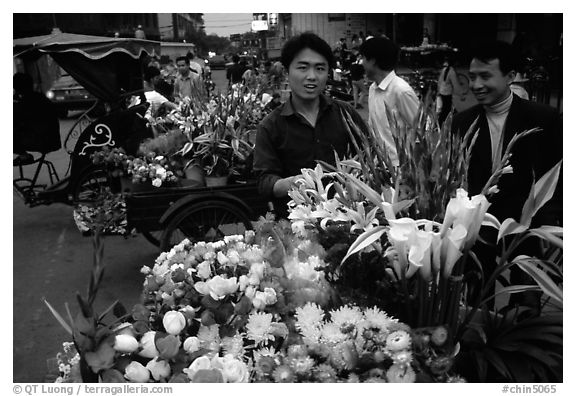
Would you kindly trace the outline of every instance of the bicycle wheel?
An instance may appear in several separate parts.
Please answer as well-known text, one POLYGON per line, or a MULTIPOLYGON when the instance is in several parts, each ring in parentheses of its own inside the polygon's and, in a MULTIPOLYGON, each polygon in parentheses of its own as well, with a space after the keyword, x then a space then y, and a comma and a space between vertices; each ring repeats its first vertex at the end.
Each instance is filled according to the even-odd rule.
POLYGON ((162 235, 160 246, 162 252, 169 251, 173 246, 179 243, 186 238, 193 242, 204 241, 210 242, 222 239, 226 235, 244 234, 246 230, 252 229, 252 223, 246 214, 242 212, 241 208, 227 202, 215 201, 210 202, 199 202, 185 208, 171 219, 166 226, 162 235))
POLYGON ((149 242, 155 246, 159 247, 160 245, 161 240, 163 231, 159 230, 155 230, 157 231, 141 231, 142 236, 149 242))
POLYGON ((73 200, 75 203, 82 202, 94 202, 106 187, 111 187, 111 183, 109 179, 108 174, 105 170, 96 168, 88 171, 81 175, 74 189, 73 200))

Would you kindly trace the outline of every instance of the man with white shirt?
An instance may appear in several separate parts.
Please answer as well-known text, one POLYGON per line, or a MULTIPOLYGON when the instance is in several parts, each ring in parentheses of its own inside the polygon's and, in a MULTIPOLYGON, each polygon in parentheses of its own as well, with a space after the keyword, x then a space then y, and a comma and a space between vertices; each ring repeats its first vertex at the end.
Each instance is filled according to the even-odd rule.
POLYGON ((393 72, 397 64, 399 55, 399 48, 389 39, 382 37, 373 37, 364 42, 359 49, 362 59, 362 64, 365 68, 367 77, 373 82, 369 89, 369 123, 373 129, 383 137, 390 158, 394 166, 399 166, 397 151, 393 134, 395 130, 391 126, 395 121, 388 118, 390 113, 400 125, 411 124, 416 117, 420 103, 416 94, 407 82, 393 72))

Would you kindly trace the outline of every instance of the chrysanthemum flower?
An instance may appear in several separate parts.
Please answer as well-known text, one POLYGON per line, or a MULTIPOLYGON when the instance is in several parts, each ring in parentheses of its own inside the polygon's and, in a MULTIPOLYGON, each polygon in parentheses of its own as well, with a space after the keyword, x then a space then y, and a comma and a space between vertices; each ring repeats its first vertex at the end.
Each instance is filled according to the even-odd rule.
POLYGON ((246 327, 247 333, 247 338, 256 342, 256 344, 266 343, 270 340, 274 340, 274 336, 270 334, 272 321, 272 314, 260 312, 250 314, 246 327))
POLYGON ((296 374, 302 375, 306 374, 310 374, 313 367, 314 367, 315 361, 308 356, 304 356, 302 357, 293 358, 289 360, 289 366, 293 369, 296 374))
POLYGON ((409 366, 402 366, 395 364, 390 367, 386 373, 386 377, 388 382, 397 383, 413 383, 416 379, 416 375, 413 369, 409 366))
POLYGON ((364 316, 370 327, 377 328, 381 330, 381 331, 385 330, 387 331, 390 324, 398 322, 398 320, 390 317, 384 312, 380 310, 376 307, 366 309, 364 312, 364 316))
POLYGON ((392 357, 394 364, 403 365, 407 365, 411 363, 413 359, 412 353, 411 352, 407 350, 402 350, 404 351, 400 351, 393 354, 392 357))
POLYGON ((295 316, 297 320, 296 325, 298 329, 314 327, 319 327, 324 319, 324 312, 319 306, 314 303, 308 302, 302 307, 297 307, 295 316))
POLYGON ((403 330, 399 330, 392 333, 387 337, 386 342, 386 347, 391 351, 400 351, 408 348, 411 343, 411 339, 409 334, 403 330))
POLYGON ((224 352, 224 355, 231 355, 235 358, 239 358, 243 356, 245 351, 244 352, 243 340, 242 335, 237 334, 232 337, 225 337, 222 341, 222 348, 224 352))
POLYGON ((321 329, 321 335, 322 341, 330 343, 338 343, 342 342, 347 339, 346 334, 342 333, 340 329, 340 326, 333 323, 326 323, 321 329))
POLYGON ((343 306, 336 310, 330 311, 331 319, 332 323, 339 327, 341 331, 351 326, 356 327, 363 319, 362 313, 358 307, 343 306))
POLYGON ((220 342, 219 333, 219 324, 213 324, 215 325, 207 326, 201 325, 198 332, 197 337, 202 345, 200 346, 206 347, 210 344, 214 342, 220 342))
POLYGON ((285 365, 281 365, 274 370, 273 375, 274 381, 278 383, 290 383, 294 382, 295 378, 294 372, 292 370, 289 366, 285 365))
MULTIPOLYGON (((333 367, 327 364, 320 364, 313 370, 313 374, 315 379, 319 382, 324 383, 329 383, 336 382, 337 378, 337 374, 333 367)), ((356 374, 351 374, 354 375, 356 374)))

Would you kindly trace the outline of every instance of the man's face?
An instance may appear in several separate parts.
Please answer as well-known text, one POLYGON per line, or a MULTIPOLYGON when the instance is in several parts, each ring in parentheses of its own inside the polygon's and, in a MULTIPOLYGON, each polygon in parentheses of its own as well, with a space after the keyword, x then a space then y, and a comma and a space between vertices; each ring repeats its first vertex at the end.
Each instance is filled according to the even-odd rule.
POLYGON ((478 59, 474 58, 471 62, 469 72, 471 90, 480 104, 487 105, 493 105, 498 103, 505 99, 509 94, 510 90, 509 86, 515 76, 515 72, 513 71, 503 74, 500 68, 500 59, 494 59, 490 60, 486 63, 478 59))
POLYGON ((288 79, 293 95, 304 100, 312 100, 318 97, 324 91, 328 77, 329 66, 327 60, 320 54, 308 48, 305 48, 297 54, 291 63, 288 70, 288 79))
POLYGON ((181 60, 177 62, 177 67, 180 74, 184 76, 187 76, 190 70, 189 67, 189 65, 184 61, 181 60))

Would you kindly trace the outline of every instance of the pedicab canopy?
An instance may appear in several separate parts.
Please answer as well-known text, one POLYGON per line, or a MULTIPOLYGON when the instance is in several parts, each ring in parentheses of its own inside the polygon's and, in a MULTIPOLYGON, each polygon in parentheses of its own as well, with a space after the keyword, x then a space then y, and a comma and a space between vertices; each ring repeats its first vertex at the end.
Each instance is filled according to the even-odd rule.
POLYGON ((98 98, 107 102, 114 102, 121 98, 122 93, 142 90, 142 66, 145 59, 155 56, 160 56, 160 42, 131 38, 117 38, 63 33, 56 30, 50 35, 13 39, 13 56, 32 61, 45 54, 49 55, 80 84, 98 98))

